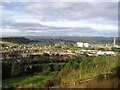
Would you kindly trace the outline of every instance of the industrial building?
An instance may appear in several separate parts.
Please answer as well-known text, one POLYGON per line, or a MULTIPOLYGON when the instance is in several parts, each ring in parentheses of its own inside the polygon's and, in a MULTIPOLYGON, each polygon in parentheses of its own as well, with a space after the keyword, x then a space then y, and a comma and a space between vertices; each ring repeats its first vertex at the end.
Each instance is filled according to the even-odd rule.
POLYGON ((77 47, 83 47, 83 42, 77 42, 77 47))
POLYGON ((89 43, 84 43, 84 47, 89 47, 89 43))
POLYGON ((77 42, 77 47, 89 47, 89 43, 77 42))

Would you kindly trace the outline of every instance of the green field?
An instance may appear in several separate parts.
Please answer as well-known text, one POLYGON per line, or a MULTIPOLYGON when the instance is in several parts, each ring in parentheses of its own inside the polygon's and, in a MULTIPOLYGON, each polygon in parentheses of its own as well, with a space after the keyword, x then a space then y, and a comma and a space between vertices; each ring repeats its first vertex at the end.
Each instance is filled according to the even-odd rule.
POLYGON ((3 87, 6 88, 11 88, 9 87, 13 88, 11 87, 24 88, 40 88, 45 87, 46 79, 47 81, 50 77, 51 76, 43 75, 37 75, 33 76, 25 76, 15 77, 3 80, 3 87))

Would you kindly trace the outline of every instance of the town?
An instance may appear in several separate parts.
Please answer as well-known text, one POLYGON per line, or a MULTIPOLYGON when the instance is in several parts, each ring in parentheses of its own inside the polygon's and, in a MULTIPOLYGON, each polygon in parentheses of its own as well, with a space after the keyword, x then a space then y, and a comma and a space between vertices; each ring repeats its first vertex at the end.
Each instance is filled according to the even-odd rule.
MULTIPOLYGON (((45 45, 33 43, 34 44, 23 44, 10 46, 6 46, 0 47, 0 51, 2 54, 4 59, 11 59, 11 60, 15 58, 16 60, 21 58, 23 57, 27 57, 31 55, 41 55, 45 53, 49 54, 50 55, 54 54, 67 55, 81 55, 85 54, 89 56, 107 55, 109 56, 113 55, 114 56, 118 55, 119 53, 114 51, 113 49, 116 48, 114 49, 119 49, 120 47, 120 46, 116 45, 116 38, 114 38, 113 43, 114 44, 95 44, 91 45, 88 43, 81 42, 71 43, 67 43, 60 41, 62 42, 52 43, 48 43, 45 45), (10 55, 7 53, 14 53, 15 51, 16 56, 14 55, 10 55)), ((1 43, 2 45, 2 42, 1 43)))

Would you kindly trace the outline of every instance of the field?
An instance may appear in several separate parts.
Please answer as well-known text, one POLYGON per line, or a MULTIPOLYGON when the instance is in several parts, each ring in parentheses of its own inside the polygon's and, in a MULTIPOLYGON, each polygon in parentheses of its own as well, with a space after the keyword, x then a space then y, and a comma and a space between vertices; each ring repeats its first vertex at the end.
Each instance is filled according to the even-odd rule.
POLYGON ((37 75, 33 76, 25 76, 15 77, 3 80, 3 87, 7 88, 7 87, 11 88, 9 87, 13 88, 11 87, 24 88, 40 88, 45 87, 45 83, 47 79, 48 80, 50 77, 51 76, 43 75, 37 75))
POLYGON ((18 44, 6 41, 0 41, 0 45, 1 44, 8 46, 17 46, 18 44))

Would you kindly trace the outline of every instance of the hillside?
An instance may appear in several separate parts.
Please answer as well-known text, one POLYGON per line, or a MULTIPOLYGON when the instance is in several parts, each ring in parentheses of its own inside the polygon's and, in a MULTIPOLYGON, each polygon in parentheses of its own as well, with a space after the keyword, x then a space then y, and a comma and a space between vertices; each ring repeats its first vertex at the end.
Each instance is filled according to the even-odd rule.
POLYGON ((33 42, 35 42, 35 40, 31 40, 23 37, 4 37, 3 36, 2 41, 15 43, 20 44, 25 44, 33 42))
MULTIPOLYGON (((43 39, 44 41, 48 41, 52 39, 54 40, 56 39, 56 40, 72 41, 72 42, 87 42, 91 44, 93 43, 96 44, 96 43, 101 43, 101 44, 104 44, 104 43, 113 43, 113 37, 78 37, 78 36, 58 36, 58 37, 54 37, 54 36, 38 36, 38 37, 37 36, 33 36, 33 37, 30 36, 29 37, 25 37, 29 39, 32 39, 32 40, 38 40, 38 41, 42 41, 43 39)), ((118 40, 120 40, 120 39, 119 39, 116 37, 116 41, 119 42, 118 40)), ((119 38, 120 38, 120 37, 119 38)))
POLYGON ((120 76, 119 72, 120 68, 120 65, 118 65, 118 56, 100 56, 96 57, 74 57, 68 58, 69 60, 60 70, 59 68, 64 64, 53 63, 39 64, 41 63, 34 64, 36 63, 31 64, 32 68, 29 67, 30 63, 28 60, 27 63, 23 62, 19 63, 15 62, 2 62, 3 71, 3 88, 11 88, 9 87, 16 88, 40 88, 51 87, 55 87, 59 86, 62 88, 66 88, 66 84, 68 88, 74 87, 74 88, 78 87, 77 84, 75 86, 70 84, 73 84, 71 83, 83 81, 89 79, 93 79, 93 77, 95 81, 85 82, 79 83, 79 88, 83 87, 86 88, 91 88, 95 87, 97 88, 102 86, 105 87, 109 88, 111 87, 113 88, 117 86, 115 85, 117 82, 116 80, 111 80, 113 79, 118 79, 119 81, 120 76), (78 62, 80 58, 81 59, 83 60, 80 62, 78 62), (106 80, 109 80, 109 82, 107 81, 106 83, 106 80), (43 69, 44 68, 46 69, 43 69), (85 85, 82 85, 83 84, 85 85), (92 86, 93 85, 95 86, 92 86))
MULTIPOLYGON (((112 44, 113 43, 113 39, 115 38, 111 37, 85 37, 71 36, 63 36, 65 37, 60 36, 56 37, 52 36, 37 36, 39 37, 35 36, 29 36, 25 37, 3 37, 2 40, 5 41, 16 43, 21 44, 26 44, 34 42, 42 41, 43 42, 57 42, 62 41, 77 42, 86 42, 92 44, 104 44, 108 43, 112 44)), ((118 43, 120 39, 116 37, 116 42, 118 43)))
POLYGON ((0 41, 0 45, 1 44, 4 46, 17 46, 18 44, 6 41, 0 41))

